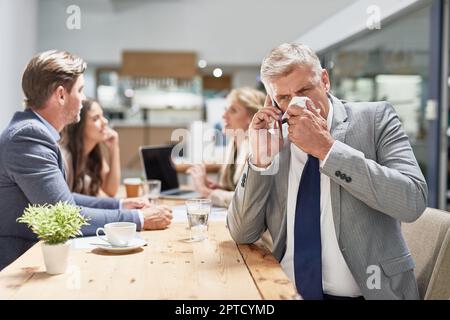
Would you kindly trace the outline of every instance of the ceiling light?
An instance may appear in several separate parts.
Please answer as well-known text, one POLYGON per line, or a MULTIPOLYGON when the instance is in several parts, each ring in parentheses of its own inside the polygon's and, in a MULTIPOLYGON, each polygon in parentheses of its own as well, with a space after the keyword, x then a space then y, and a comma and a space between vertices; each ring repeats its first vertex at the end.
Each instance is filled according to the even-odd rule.
POLYGON ((213 73, 214 77, 219 78, 221 77, 223 73, 222 69, 218 68, 217 68, 215 69, 214 69, 213 73))

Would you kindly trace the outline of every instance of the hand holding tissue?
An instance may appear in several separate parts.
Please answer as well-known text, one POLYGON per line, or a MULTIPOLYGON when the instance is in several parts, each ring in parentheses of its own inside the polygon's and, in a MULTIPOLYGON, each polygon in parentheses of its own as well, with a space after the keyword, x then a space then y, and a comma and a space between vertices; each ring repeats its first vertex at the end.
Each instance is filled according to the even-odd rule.
POLYGON ((304 109, 308 107, 306 106, 307 100, 313 108, 317 109, 312 101, 312 100, 307 97, 303 96, 296 96, 294 97, 293 97, 289 104, 288 109, 283 115, 281 119, 282 121, 282 123, 286 123, 289 118, 288 112, 289 108, 294 107, 304 108, 304 109))

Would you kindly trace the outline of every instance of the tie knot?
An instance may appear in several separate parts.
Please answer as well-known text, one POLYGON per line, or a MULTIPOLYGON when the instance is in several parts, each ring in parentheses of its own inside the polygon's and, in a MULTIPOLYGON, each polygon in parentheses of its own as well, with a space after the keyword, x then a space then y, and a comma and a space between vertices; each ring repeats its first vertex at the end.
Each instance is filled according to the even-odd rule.
POLYGON ((309 154, 308 155, 308 161, 313 162, 318 162, 318 158, 315 157, 309 154))

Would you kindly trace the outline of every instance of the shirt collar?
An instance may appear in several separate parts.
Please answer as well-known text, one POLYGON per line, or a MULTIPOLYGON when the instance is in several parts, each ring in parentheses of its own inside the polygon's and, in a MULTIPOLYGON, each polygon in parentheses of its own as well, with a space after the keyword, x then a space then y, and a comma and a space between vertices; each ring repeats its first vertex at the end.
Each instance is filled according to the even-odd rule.
POLYGON ((328 130, 331 131, 332 122, 333 118, 333 105, 330 99, 328 99, 329 105, 329 110, 327 118, 327 122, 328 130))
POLYGON ((48 129, 49 130, 51 135, 57 143, 60 139, 60 135, 58 131, 44 118, 38 113, 33 110, 31 110, 43 123, 48 129))

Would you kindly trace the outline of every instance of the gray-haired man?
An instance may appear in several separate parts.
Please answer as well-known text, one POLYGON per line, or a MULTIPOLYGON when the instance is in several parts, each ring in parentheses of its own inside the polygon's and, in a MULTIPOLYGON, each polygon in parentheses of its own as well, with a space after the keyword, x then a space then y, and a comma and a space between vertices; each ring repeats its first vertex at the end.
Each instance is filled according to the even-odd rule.
POLYGON ((261 78, 268 93, 265 107, 255 115, 250 127, 250 140, 252 155, 236 190, 227 218, 232 237, 239 243, 253 243, 267 228, 273 239, 273 252, 287 274, 295 283, 300 294, 307 299, 415 299, 419 296, 413 270, 414 264, 401 233, 400 222, 413 222, 424 212, 427 200, 427 186, 399 120, 392 106, 388 102, 350 103, 341 101, 330 94, 330 84, 327 71, 322 68, 316 55, 309 47, 299 44, 283 44, 271 51, 262 63, 261 78), (288 128, 283 140, 282 130, 268 131, 272 123, 279 123, 283 113, 288 119, 288 128), (308 97, 303 108, 289 103, 296 96, 308 97))

